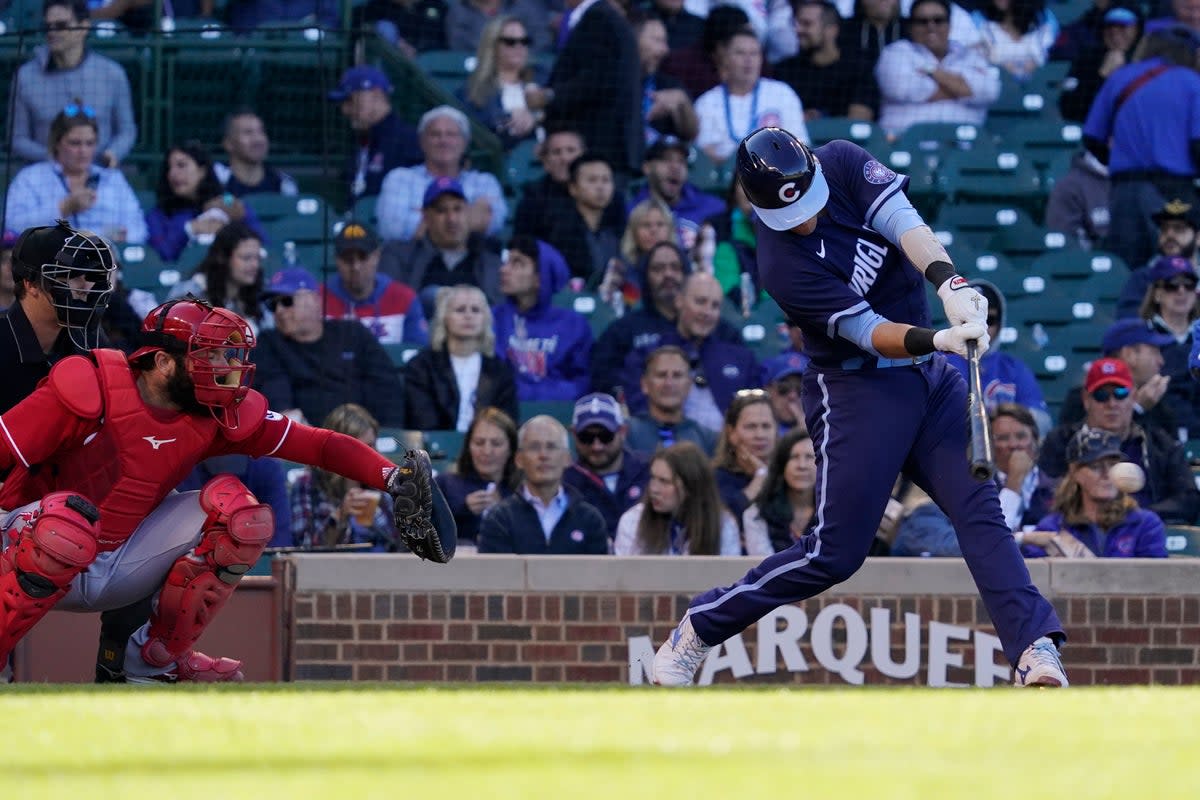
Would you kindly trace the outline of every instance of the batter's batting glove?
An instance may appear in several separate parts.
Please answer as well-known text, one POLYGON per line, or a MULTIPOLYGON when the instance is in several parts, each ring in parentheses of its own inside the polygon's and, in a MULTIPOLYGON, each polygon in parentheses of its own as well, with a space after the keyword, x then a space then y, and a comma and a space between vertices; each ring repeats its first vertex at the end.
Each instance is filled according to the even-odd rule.
POLYGON ((990 342, 990 338, 987 332, 986 326, 980 323, 968 323, 937 331, 934 335, 933 342, 937 350, 954 353, 967 358, 967 342, 974 339, 977 344, 977 351, 980 356, 987 352, 990 342))
POLYGON ((423 449, 408 450, 400 463, 387 475, 386 488, 393 500, 393 519, 399 539, 412 552, 420 558, 446 564, 453 556, 456 548, 457 534, 455 521, 441 490, 433 480, 433 472, 428 454, 423 449))
POLYGON ((937 293, 943 304, 947 320, 954 326, 962 325, 966 323, 979 323, 986 327, 988 306, 988 301, 983 295, 968 285, 967 281, 960 276, 956 275, 946 280, 938 289, 937 293))

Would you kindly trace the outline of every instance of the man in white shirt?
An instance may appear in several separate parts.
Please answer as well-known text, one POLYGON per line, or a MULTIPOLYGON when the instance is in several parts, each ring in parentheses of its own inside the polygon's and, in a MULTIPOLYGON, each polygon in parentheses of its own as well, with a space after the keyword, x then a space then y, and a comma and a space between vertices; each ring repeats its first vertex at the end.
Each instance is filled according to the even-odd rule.
POLYGON ((576 490, 563 484, 563 475, 570 461, 568 432, 558 420, 546 415, 538 415, 526 422, 519 431, 515 461, 525 478, 518 491, 491 509, 482 521, 478 537, 478 553, 603 555, 609 553, 608 534, 604 519, 596 508, 584 501, 576 490))
POLYGON ((919 0, 913 4, 908 21, 908 38, 897 41, 883 48, 874 72, 881 92, 879 123, 889 134, 898 135, 916 122, 938 122, 983 125, 989 107, 998 98, 1001 88, 999 71, 975 50, 950 39, 951 4, 946 0, 919 0))
POLYGON ((801 100, 789 86, 783 82, 761 77, 763 60, 762 46, 750 28, 733 35, 721 56, 720 73, 723 82, 699 96, 694 106, 700 121, 700 131, 696 145, 715 161, 723 161, 729 158, 746 135, 761 127, 772 126, 783 128, 805 143, 810 143, 801 100))

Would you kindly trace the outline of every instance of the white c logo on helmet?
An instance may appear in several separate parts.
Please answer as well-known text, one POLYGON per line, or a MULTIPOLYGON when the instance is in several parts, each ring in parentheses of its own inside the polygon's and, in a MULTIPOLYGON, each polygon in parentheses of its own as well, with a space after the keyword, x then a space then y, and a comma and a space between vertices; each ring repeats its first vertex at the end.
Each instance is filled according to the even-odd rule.
POLYGON ((786 203, 790 203, 798 199, 800 193, 796 190, 796 186, 795 182, 787 182, 779 188, 778 195, 781 200, 786 203))

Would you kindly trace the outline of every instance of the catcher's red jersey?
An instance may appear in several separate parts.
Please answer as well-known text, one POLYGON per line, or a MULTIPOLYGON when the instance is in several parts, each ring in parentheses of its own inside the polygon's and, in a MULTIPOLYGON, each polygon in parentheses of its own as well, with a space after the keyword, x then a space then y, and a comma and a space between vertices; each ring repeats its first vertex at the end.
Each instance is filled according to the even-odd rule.
POLYGON ((287 420, 266 411, 266 400, 254 391, 242 402, 242 426, 232 431, 223 430, 209 414, 189 414, 150 408, 142 402, 133 373, 122 353, 112 350, 95 350, 96 366, 82 357, 55 366, 50 375, 29 398, 0 418, 3 434, 17 462, 0 491, 0 507, 10 509, 37 500, 51 491, 74 490, 89 498, 100 509, 101 527, 100 550, 114 550, 133 532, 148 513, 203 459, 218 452, 238 451, 253 455, 265 454, 261 442, 270 438, 277 448, 287 434, 287 420), (94 388, 100 402, 88 408, 87 393, 94 388))

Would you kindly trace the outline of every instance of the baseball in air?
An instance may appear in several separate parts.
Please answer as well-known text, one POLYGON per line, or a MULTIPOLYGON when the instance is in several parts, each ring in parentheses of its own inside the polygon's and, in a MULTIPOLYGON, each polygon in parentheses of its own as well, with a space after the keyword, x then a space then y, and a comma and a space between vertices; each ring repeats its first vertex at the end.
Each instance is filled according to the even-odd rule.
POLYGON ((1132 494, 1141 490, 1145 484, 1145 477, 1144 472, 1140 466, 1131 462, 1120 462, 1109 468, 1108 473, 1109 478, 1117 488, 1126 493, 1132 494))

